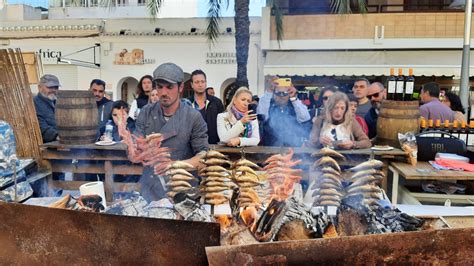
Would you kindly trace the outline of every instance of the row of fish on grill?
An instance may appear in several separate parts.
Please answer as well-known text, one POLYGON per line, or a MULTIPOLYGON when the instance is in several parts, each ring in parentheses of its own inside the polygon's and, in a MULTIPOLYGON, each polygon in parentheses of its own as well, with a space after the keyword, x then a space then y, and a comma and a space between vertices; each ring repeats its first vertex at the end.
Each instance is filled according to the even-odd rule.
POLYGON ((314 206, 334 206, 339 207, 344 199, 355 197, 362 199, 362 203, 369 206, 375 206, 379 205, 378 201, 382 198, 382 190, 377 184, 384 178, 384 174, 381 170, 384 164, 378 160, 369 160, 349 169, 349 178, 345 178, 338 161, 346 160, 344 156, 336 151, 328 148, 322 148, 319 153, 312 155, 320 158, 313 163, 316 175, 316 180, 311 188, 313 190, 314 206))
MULTIPOLYGON (((294 184, 300 182, 302 169, 292 169, 302 162, 293 160, 293 150, 291 149, 286 155, 278 154, 269 157, 265 162, 266 166, 262 169, 259 165, 247 159, 243 158, 234 162, 230 161, 227 156, 219 152, 212 150, 208 151, 202 155, 201 161, 205 166, 197 172, 202 179, 198 188, 204 203, 212 205, 219 205, 227 203, 231 198, 234 189, 238 188, 238 195, 237 202, 239 207, 256 207, 261 206, 263 202, 270 201, 271 197, 285 198, 292 194, 294 184), (264 182, 257 173, 260 169, 266 171, 267 179, 270 186, 267 192, 264 182)), ((161 172, 155 171, 155 174, 160 174, 166 176, 169 181, 166 184, 168 188, 167 196, 172 198, 178 193, 193 193, 195 190, 192 183, 198 181, 191 172, 196 169, 190 164, 183 161, 175 161, 162 168, 161 172)))

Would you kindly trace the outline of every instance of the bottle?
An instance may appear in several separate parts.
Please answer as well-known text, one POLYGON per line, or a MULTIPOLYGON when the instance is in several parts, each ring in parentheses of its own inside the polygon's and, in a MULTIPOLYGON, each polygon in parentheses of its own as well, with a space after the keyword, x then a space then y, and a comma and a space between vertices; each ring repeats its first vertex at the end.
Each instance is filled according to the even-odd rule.
POLYGON ((441 120, 437 119, 435 122, 435 126, 438 130, 441 126, 441 120))
POLYGON ((423 129, 427 127, 427 122, 425 118, 423 117, 421 117, 420 124, 421 128, 423 128, 423 129))
POLYGON ((428 121, 428 127, 431 129, 433 129, 434 125, 433 121, 434 120, 430 119, 428 121))
POLYGON ((404 85, 404 80, 405 82, 403 75, 402 70, 400 67, 398 70, 398 76, 396 79, 396 87, 395 96, 395 100, 399 101, 403 101, 404 85))
POLYGON ((112 120, 108 120, 108 121, 105 128, 105 135, 109 141, 113 141, 113 128, 114 128, 112 120))
POLYGON ((391 68, 390 71, 390 76, 388 79, 387 85, 388 91, 387 91, 388 93, 387 98, 388 96, 388 100, 395 100, 396 82, 396 78, 394 73, 394 68, 391 68))
POLYGON ((413 74, 413 70, 411 67, 409 70, 409 76, 406 78, 404 96, 404 101, 412 101, 413 99, 414 84, 415 80, 413 74))

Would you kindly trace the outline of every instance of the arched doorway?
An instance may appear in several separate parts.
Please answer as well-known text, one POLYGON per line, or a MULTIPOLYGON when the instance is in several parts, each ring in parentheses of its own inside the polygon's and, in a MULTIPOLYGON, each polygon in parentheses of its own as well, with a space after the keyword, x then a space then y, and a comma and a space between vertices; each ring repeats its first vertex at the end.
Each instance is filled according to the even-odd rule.
POLYGON ((138 85, 138 81, 136 78, 132 77, 124 77, 118 82, 117 87, 117 96, 118 100, 123 100, 130 104, 131 104, 136 97, 136 89, 138 85))
POLYGON ((221 98, 225 107, 229 104, 233 96, 234 95, 230 95, 231 92, 236 90, 232 90, 233 87, 234 89, 236 78, 227 78, 222 84, 220 90, 221 94, 221 98))

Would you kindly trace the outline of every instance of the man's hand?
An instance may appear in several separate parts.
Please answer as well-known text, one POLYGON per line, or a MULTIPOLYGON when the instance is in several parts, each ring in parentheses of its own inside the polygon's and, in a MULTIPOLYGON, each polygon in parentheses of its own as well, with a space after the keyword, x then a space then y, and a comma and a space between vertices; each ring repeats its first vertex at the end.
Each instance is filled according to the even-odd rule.
POLYGON ((228 143, 227 142, 227 146, 236 147, 240 145, 240 138, 237 137, 235 138, 230 139, 228 143))
POLYGON ((297 91, 295 87, 293 86, 291 87, 290 87, 288 91, 290 98, 295 97, 296 97, 297 93, 297 91))
POLYGON ((273 92, 275 88, 278 84, 277 85, 276 80, 279 78, 276 76, 272 76, 274 77, 269 77, 268 83, 269 81, 270 85, 271 86, 268 86, 265 90, 268 92, 273 93, 273 92))
POLYGON ((338 142, 337 147, 341 149, 347 149, 345 150, 352 149, 354 145, 354 142, 349 140, 346 141, 338 142))
POLYGON ((327 136, 322 136, 320 139, 320 143, 324 145, 325 146, 329 146, 331 145, 333 140, 329 137, 327 136))

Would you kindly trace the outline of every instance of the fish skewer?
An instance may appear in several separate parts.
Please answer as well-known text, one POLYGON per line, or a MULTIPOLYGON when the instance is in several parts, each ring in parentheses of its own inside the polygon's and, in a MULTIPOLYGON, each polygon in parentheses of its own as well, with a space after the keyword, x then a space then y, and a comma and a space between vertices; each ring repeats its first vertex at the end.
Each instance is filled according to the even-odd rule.
POLYGON ((321 149, 320 150, 318 153, 314 153, 310 156, 315 157, 321 157, 326 156, 331 157, 337 160, 345 160, 345 157, 340 153, 332 149, 325 147, 321 149))
POLYGON ((239 188, 239 192, 237 200, 239 207, 249 207, 251 206, 256 207, 260 205, 261 201, 257 193, 254 188, 260 185, 257 173, 254 171, 261 168, 258 165, 244 158, 243 158, 233 164, 233 174, 232 178, 239 188))
POLYGON ((383 168, 384 165, 382 161, 377 160, 373 159, 362 163, 356 166, 349 169, 349 171, 354 172, 363 171, 361 170, 375 169, 379 170, 383 168))
MULTIPOLYGON (((229 190, 234 186, 230 181, 230 171, 226 167, 233 165, 226 156, 219 152, 211 150, 208 150, 202 157, 201 162, 206 165, 199 173, 203 178, 201 182, 200 187, 203 197, 204 203, 214 206, 224 204, 230 200, 229 190)), ((212 206, 211 210, 213 210, 212 206)))

